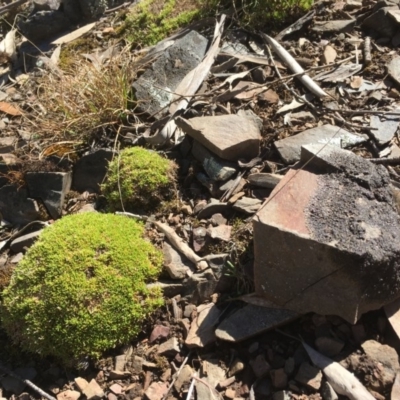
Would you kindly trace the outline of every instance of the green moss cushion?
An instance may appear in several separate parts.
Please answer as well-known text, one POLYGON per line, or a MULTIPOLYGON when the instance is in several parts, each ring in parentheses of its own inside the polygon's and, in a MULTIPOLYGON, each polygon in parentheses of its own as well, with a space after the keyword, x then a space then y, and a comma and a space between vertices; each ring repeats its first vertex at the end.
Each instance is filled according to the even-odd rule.
POLYGON ((65 361, 83 356, 98 356, 105 350, 132 339, 141 329, 142 323, 146 316, 162 303, 161 292, 149 291, 146 287, 146 282, 156 278, 161 269, 162 254, 143 238, 143 226, 134 220, 110 214, 85 213, 65 217, 44 230, 39 239, 29 251, 14 271, 10 285, 3 293, 2 322, 10 336, 25 349, 43 355, 53 355, 65 361))
POLYGON ((139 147, 133 147, 122 150, 119 156, 109 163, 109 168, 107 178, 101 189, 107 200, 111 210, 121 210, 123 205, 125 210, 134 210, 137 208, 148 210, 156 206, 162 201, 170 197, 173 192, 175 185, 176 166, 174 162, 162 157, 155 152, 139 147))

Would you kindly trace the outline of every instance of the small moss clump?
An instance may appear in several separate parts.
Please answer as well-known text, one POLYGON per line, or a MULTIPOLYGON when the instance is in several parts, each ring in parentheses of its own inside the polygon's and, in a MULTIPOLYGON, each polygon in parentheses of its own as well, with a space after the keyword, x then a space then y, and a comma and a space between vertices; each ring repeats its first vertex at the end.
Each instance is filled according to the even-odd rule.
POLYGON ((119 156, 109 163, 108 174, 105 183, 101 186, 102 192, 105 196, 112 211, 124 209, 134 211, 135 209, 148 210, 159 205, 161 201, 171 198, 174 192, 176 176, 176 164, 172 161, 164 158, 155 152, 139 147, 135 147, 122 150, 119 156))
POLYGON ((146 317, 164 302, 160 291, 147 288, 146 283, 156 278, 161 270, 162 254, 148 241, 143 238, 144 229, 142 224, 122 216, 96 213, 84 213, 65 217, 44 230, 39 239, 30 249, 14 271, 10 284, 3 292, 2 323, 10 337, 25 350, 45 356, 50 355, 56 357, 66 364, 85 356, 98 357, 103 351, 127 342, 138 334, 146 317))
POLYGON ((127 14, 124 22, 119 29, 117 34, 134 45, 145 46, 153 45, 172 34, 176 30, 187 25, 201 16, 202 10, 203 0, 144 0, 135 6, 129 14, 127 14))

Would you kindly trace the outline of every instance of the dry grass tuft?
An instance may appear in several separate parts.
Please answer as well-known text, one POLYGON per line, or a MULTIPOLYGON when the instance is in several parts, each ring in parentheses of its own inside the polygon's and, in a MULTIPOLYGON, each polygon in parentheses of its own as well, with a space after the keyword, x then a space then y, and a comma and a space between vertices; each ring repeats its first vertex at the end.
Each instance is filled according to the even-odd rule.
POLYGON ((104 62, 98 61, 92 62, 85 59, 80 59, 71 64, 66 71, 58 72, 50 72, 39 78, 37 96, 38 100, 34 112, 30 114, 29 120, 35 127, 41 138, 57 141, 68 140, 87 140, 100 130, 108 129, 117 129, 117 125, 124 121, 132 113, 129 109, 131 102, 131 84, 136 74, 132 60, 132 55, 127 51, 123 50, 117 55, 104 62))

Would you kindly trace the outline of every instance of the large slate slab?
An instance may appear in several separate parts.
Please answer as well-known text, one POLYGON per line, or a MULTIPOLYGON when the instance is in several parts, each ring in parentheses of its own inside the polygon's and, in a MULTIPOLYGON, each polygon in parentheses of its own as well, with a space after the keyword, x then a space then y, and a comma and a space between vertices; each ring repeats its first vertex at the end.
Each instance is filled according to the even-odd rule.
POLYGON ((240 159, 249 160, 258 156, 261 137, 259 126, 255 119, 246 115, 236 115, 231 114, 227 115, 196 117, 189 120, 179 117, 176 120, 177 125, 187 134, 199 142, 208 149, 221 158, 225 160, 236 161, 240 159))
POLYGON ((173 45, 167 48, 161 56, 133 83, 138 109, 149 114, 159 113, 158 116, 162 115, 167 113, 169 105, 173 97, 174 91, 185 76, 200 63, 204 56, 208 45, 208 40, 198 33, 194 31, 190 31, 187 35, 175 41, 173 45))
POLYGON ((224 320, 222 322, 217 328, 215 333, 218 339, 233 342, 238 342, 252 337, 278 327, 292 321, 299 316, 297 313, 289 310, 278 308, 267 308, 257 305, 249 304, 238 310, 224 320), (242 322, 246 320, 246 324, 242 322))
POLYGON ((400 236, 400 217, 395 209, 389 176, 386 169, 342 149, 331 148, 317 154, 310 151, 308 158, 313 157, 313 162, 305 167, 318 170, 318 174, 304 170, 290 170, 276 187, 267 201, 254 218, 254 250, 255 256, 254 269, 256 293, 280 306, 300 313, 313 312, 323 315, 338 315, 352 323, 356 322, 363 313, 379 308, 400 296, 400 242, 394 239, 400 236))
POLYGON ((284 162, 288 164, 294 163, 300 160, 301 148, 303 145, 312 144, 321 144, 321 148, 327 144, 335 145, 335 146, 347 148, 366 141, 365 137, 351 133, 342 128, 328 124, 321 126, 306 130, 296 135, 279 140, 275 142, 275 146, 284 162))

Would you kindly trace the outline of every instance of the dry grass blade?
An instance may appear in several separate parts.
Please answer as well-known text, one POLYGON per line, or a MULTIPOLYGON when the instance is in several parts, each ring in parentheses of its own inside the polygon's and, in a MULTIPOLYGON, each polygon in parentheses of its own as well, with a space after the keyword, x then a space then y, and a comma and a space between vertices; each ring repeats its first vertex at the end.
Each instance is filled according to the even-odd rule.
POLYGON ((42 138, 54 138, 54 141, 67 140, 83 140, 89 138, 101 128, 111 128, 123 120, 131 113, 128 109, 131 101, 131 83, 137 72, 132 68, 131 53, 123 50, 119 54, 96 68, 90 61, 80 60, 73 64, 69 70, 63 72, 62 76, 51 72, 39 78, 38 93, 38 104, 32 106, 38 111, 28 116, 29 120, 41 134, 42 138))

